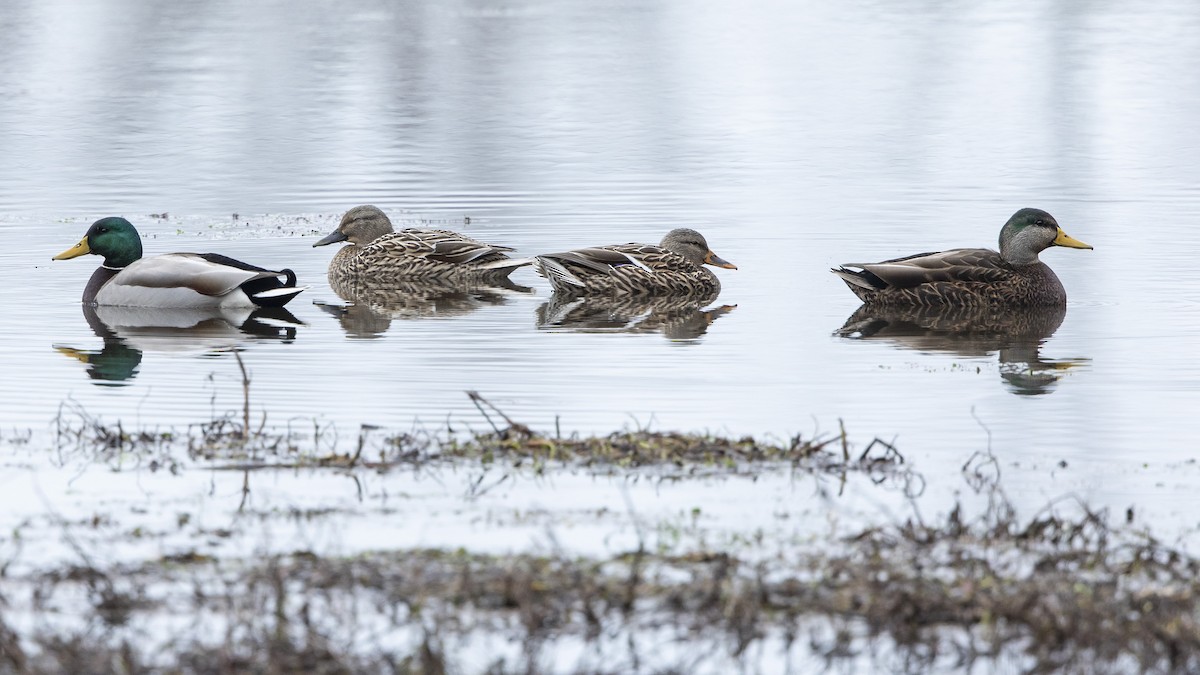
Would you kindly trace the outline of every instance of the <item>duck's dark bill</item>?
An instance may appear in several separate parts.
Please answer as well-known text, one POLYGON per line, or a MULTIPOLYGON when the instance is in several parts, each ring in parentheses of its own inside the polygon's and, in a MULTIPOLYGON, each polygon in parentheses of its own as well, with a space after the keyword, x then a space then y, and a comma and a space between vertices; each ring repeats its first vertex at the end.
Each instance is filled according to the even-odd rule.
POLYGON ((322 246, 347 240, 348 237, 340 231, 334 231, 313 244, 313 247, 322 246))
POLYGON ((90 253, 90 248, 86 237, 74 246, 60 253, 52 258, 54 260, 63 260, 73 258, 90 253))
POLYGON ((710 250, 704 258, 705 263, 714 266, 729 269, 737 269, 737 266, 721 258, 714 252, 710 250))

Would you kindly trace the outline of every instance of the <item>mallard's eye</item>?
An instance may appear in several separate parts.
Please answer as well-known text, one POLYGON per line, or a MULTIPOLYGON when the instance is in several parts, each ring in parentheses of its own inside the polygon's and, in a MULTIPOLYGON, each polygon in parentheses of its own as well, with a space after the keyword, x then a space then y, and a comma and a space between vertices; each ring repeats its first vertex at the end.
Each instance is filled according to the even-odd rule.
POLYGON ((1045 225, 1045 221, 1040 219, 1035 222, 1035 225, 1041 226, 1045 225))
POLYGON ((97 229, 99 233, 105 233, 108 231, 106 227, 101 227, 97 229))

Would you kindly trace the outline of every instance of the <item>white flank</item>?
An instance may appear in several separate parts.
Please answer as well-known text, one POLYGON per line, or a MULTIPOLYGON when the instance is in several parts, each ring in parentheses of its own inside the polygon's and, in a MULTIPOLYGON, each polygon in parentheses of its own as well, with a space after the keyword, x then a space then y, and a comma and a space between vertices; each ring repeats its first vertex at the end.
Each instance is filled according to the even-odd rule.
POLYGON ((255 294, 253 297, 262 299, 278 297, 294 296, 310 287, 306 286, 300 287, 283 287, 265 290, 255 294))
POLYGON ((204 295, 186 287, 154 287, 125 285, 110 282, 102 287, 96 297, 96 303, 100 305, 134 307, 189 308, 249 307, 256 306, 247 295, 239 289, 221 296, 204 295))

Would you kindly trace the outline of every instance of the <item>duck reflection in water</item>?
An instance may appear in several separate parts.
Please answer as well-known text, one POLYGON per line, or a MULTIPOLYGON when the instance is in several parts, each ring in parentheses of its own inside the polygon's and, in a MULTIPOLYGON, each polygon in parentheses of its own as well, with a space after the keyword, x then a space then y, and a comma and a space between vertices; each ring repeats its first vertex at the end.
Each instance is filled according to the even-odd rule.
POLYGON ((737 305, 724 305, 702 309, 717 298, 717 294, 713 293, 706 297, 686 296, 572 296, 556 293, 537 309, 537 327, 542 330, 590 333, 662 333, 666 339, 684 341, 695 340, 705 333, 714 321, 735 309, 737 305))
POLYGON ((1039 353, 1042 345, 1060 326, 1066 314, 1066 306, 1018 307, 884 307, 863 305, 850 316, 836 335, 854 339, 890 341, 897 346, 921 351, 947 353, 965 357, 986 356, 998 351, 1000 376, 1013 394, 1032 395, 1049 393, 1060 379, 1073 368, 1090 363, 1090 358, 1044 360, 1039 353))
POLYGON ((96 335, 104 340, 100 350, 78 348, 55 344, 54 349, 87 365, 87 375, 99 385, 119 386, 136 376, 145 352, 217 352, 235 348, 248 339, 268 339, 289 342, 295 339, 297 326, 304 324, 284 308, 220 308, 174 309, 84 305, 82 306, 85 319, 96 335))
POLYGON ((475 280, 464 282, 393 281, 386 283, 373 282, 362 277, 348 278, 329 275, 330 288, 349 305, 313 302, 322 309, 336 318, 349 337, 370 339, 379 337, 388 330, 393 320, 404 319, 463 316, 483 307, 502 305, 509 301, 511 294, 532 294, 531 288, 515 284, 507 279, 475 280))

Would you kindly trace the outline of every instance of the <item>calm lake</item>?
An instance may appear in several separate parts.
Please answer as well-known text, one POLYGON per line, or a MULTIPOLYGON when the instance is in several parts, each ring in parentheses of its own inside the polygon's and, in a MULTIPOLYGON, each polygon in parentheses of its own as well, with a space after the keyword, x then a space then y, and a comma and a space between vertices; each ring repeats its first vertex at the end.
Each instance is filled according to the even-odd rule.
MULTIPOLYGON (((49 440, 56 417, 74 410, 128 427, 183 427, 242 407, 236 345, 250 375, 251 409, 270 426, 327 424, 349 440, 361 427, 489 429, 464 391, 477 391, 513 419, 548 433, 603 433, 635 427, 782 438, 837 433, 840 419, 855 440, 888 439, 930 478, 934 511, 960 489, 959 469, 973 452, 992 448, 1017 499, 1032 508, 1065 493, 1122 511, 1183 540, 1194 530, 1200 327, 1200 3, 996 2, 975 6, 934 2, 338 2, 192 3, 7 1, 0 23, 6 46, 0 60, 0 296, 7 310, 0 346, 4 375, 0 430, 49 440), (529 255, 586 245, 657 241, 673 226, 694 226, 736 270, 716 270, 724 289, 714 304, 666 321, 642 310, 550 307, 549 285, 527 267, 513 274, 514 288, 442 296, 414 294, 351 305, 331 289, 324 274, 335 247, 311 248, 352 205, 383 207, 396 224, 448 227, 529 255), (1068 309, 1030 331, 964 333, 893 324, 878 332, 841 330, 860 304, 829 267, 963 246, 993 246, 1005 219, 1025 205, 1045 209, 1094 251, 1053 248, 1042 255, 1068 289, 1068 309), (99 258, 50 261, 106 215, 125 215, 141 230, 147 254, 212 250, 270 268, 290 267, 309 288, 287 307, 295 322, 108 314, 89 324, 78 299, 99 258)), ((669 497, 647 492, 641 508, 676 513, 701 500, 730 531, 773 509, 821 510, 804 489, 715 482, 669 497)), ((473 512, 434 499, 409 505, 411 522, 391 542, 521 549, 539 536, 537 526, 493 533, 473 512)), ((615 490, 565 479, 553 485, 506 485, 489 508, 573 508, 573 500, 623 508, 615 490)), ((13 514, 40 508, 34 493, 56 494, 59 479, 48 469, 10 480, 13 514)), ((276 488, 314 502, 348 499, 344 480, 310 476, 276 488)), ((71 512, 122 502, 122 491, 81 483, 55 505, 71 512)), ((580 549, 617 548, 601 527, 578 524, 580 549)), ((207 506, 216 512, 238 506, 232 486, 207 506)), ((174 487, 137 496, 155 510, 174 487)), ((356 546, 377 544, 369 519, 356 546)), ((208 477, 189 499, 205 505, 208 477)), ((9 465, 33 462, 23 450, 9 465)))

